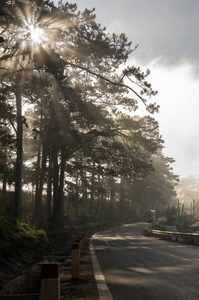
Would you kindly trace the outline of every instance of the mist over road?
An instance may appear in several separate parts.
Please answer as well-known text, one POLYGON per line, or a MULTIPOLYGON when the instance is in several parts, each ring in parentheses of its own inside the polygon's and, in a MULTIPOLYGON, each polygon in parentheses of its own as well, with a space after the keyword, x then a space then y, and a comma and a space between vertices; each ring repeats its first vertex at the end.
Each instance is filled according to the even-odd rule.
POLYGON ((99 264, 113 298, 117 300, 148 299, 158 300, 165 299, 171 300, 174 299, 191 299, 189 300, 199 299, 199 247, 195 246, 159 240, 142 236, 140 232, 146 227, 146 223, 134 223, 136 224, 127 225, 100 232, 94 235, 92 242, 99 264))

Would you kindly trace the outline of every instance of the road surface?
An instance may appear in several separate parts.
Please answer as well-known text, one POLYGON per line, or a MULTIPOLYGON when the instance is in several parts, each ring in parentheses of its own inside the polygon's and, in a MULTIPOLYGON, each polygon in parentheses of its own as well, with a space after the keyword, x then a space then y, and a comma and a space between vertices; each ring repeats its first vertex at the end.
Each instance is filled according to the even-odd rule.
POLYGON ((127 225, 100 232, 94 235, 92 241, 92 250, 95 255, 95 259, 99 264, 97 270, 95 266, 95 273, 99 288, 101 290, 100 299, 129 300, 141 299, 152 300, 170 300, 174 299, 185 300, 192 300, 199 299, 199 246, 182 244, 178 242, 170 242, 142 236, 141 231, 146 227, 146 223, 134 223, 136 224, 127 225), (107 292, 107 285, 109 292, 103 294, 103 291, 107 292))

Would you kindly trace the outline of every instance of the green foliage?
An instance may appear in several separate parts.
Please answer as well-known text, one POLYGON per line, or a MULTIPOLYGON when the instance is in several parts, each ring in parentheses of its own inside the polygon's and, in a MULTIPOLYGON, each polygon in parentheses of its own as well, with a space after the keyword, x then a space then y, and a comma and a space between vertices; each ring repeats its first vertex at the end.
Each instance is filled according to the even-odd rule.
POLYGON ((67 230, 73 232, 71 231, 78 232, 85 232, 89 230, 95 230, 101 228, 105 228, 105 227, 113 225, 114 224, 110 221, 108 221, 104 215, 100 214, 98 216, 89 214, 88 213, 85 215, 81 215, 78 220, 78 222, 76 219, 72 218, 69 220, 67 220, 67 224, 63 227, 67 230))
POLYGON ((3 224, 0 224, 0 238, 4 238, 6 234, 5 232, 5 228, 4 228, 3 224))
POLYGON ((15 245, 19 247, 24 247, 33 248, 37 246, 39 245, 37 244, 44 245, 47 241, 47 236, 45 231, 43 230, 39 230, 35 231, 35 229, 29 227, 29 225, 25 223, 20 223, 17 219, 13 218, 8 219, 2 218, 0 218, 0 239, 4 239, 7 243, 11 243, 13 247, 15 245))
POLYGON ((174 206, 169 207, 171 206, 167 207, 166 212, 165 210, 165 215, 167 223, 167 224, 171 225, 175 225, 176 223, 177 216, 178 210, 179 209, 174 206))
POLYGON ((36 234, 40 239, 45 240, 47 239, 47 236, 45 231, 43 230, 38 230, 37 229, 36 234))
MULTIPOLYGON (((149 104, 150 98, 156 93, 146 79, 150 72, 144 72, 134 66, 128 67, 119 74, 118 70, 123 66, 131 52, 131 45, 124 34, 118 35, 110 35, 96 21, 94 10, 86 10, 82 13, 77 12, 75 6, 67 4, 64 9, 59 10, 53 8, 49 1, 39 1, 42 14, 32 14, 36 25, 45 15, 46 25, 43 29, 47 33, 36 51, 32 54, 32 44, 30 32, 24 31, 24 23, 30 19, 28 12, 37 12, 36 1, 14 1, 12 6, 8 0, 2 8, 6 13, 6 21, 2 18, 1 22, 5 29, 4 33, 9 39, 10 45, 2 44, 2 55, 0 65, 4 72, 10 71, 1 79, 5 81, 2 87, 9 86, 8 91, 0 90, 0 103, 3 113, 2 118, 5 129, 3 133, 4 139, 3 150, 0 154, 10 153, 9 157, 2 159, 2 167, 7 168, 12 175, 13 169, 12 161, 21 151, 16 151, 16 144, 12 136, 13 128, 23 128, 23 146, 23 178, 16 181, 31 185, 37 190, 39 177, 40 182, 46 182, 47 174, 47 164, 44 158, 41 165, 41 148, 44 152, 42 156, 50 159, 48 142, 53 144, 53 161, 52 170, 54 197, 61 197, 55 200, 58 206, 53 212, 54 222, 58 224, 62 219, 65 210, 60 200, 64 196, 64 187, 71 196, 69 202, 71 219, 66 226, 67 231, 83 231, 105 226, 111 222, 120 221, 130 222, 132 213, 139 210, 140 203, 146 204, 157 199, 169 199, 168 194, 172 196, 172 184, 168 185, 173 179, 164 172, 156 172, 156 177, 147 178, 146 174, 153 170, 151 157, 162 145, 162 140, 159 134, 158 123, 149 116, 141 118, 131 118, 117 112, 117 107, 122 107, 127 111, 136 110, 139 99, 144 103, 148 111, 154 112, 159 109, 156 104, 149 104), (21 106, 25 100, 34 108, 22 118, 16 118, 15 92, 18 85, 14 86, 12 75, 16 75, 16 70, 20 74, 25 72, 18 92, 21 106), (121 188, 118 181, 125 175, 123 198, 119 196, 121 188), (57 27, 57 35, 52 34, 52 39, 46 39, 53 27, 57 27), (59 20, 67 20, 70 24, 70 17, 72 26, 62 26, 59 20), (30 64, 43 72, 28 72, 30 64), (69 180, 66 187, 64 175, 66 163, 69 180), (17 14, 16 3, 20 3, 23 14, 17 14), (21 120, 27 126, 16 126, 16 120, 21 120), (128 98, 128 90, 135 94, 135 99, 128 98), (130 79, 130 87, 125 84, 124 78, 130 79), (92 197, 90 203, 86 194, 88 192, 92 197), (110 204, 110 190, 114 191, 110 204), (27 47, 21 47, 25 38, 27 47), (150 194, 150 198, 145 196, 146 191, 150 194), (76 87, 70 88, 70 82, 76 87), (131 196, 136 194, 136 200, 131 196)), ((46 233, 39 229, 36 233, 25 223, 19 223, 13 220, 8 226, 12 238, 22 242, 47 240, 46 233)), ((23 198, 24 202, 23 211, 27 221, 33 210, 34 199, 24 193, 23 198)), ((42 189, 38 189, 41 194, 36 193, 39 198, 35 200, 37 204, 35 216, 39 218, 43 213, 42 189)), ((17 201, 10 201, 8 206, 0 203, 0 208, 4 207, 4 216, 11 215, 11 209, 17 201)), ((17 203, 22 203, 20 198, 17 203)), ((39 225, 41 220, 37 220, 39 225)))
POLYGON ((0 210, 1 214, 0 215, 6 217, 4 216, 9 216, 10 218, 14 216, 14 192, 10 191, 7 191, 6 194, 5 198, 3 198, 2 193, 2 191, 0 191, 0 210))
POLYGON ((0 238, 3 239, 6 237, 6 230, 4 222, 0 217, 0 238))
POLYGON ((18 219, 14 218, 10 217, 12 218, 8 218, 8 224, 11 226, 18 226, 19 222, 18 219))
POLYGON ((20 223, 21 228, 22 228, 26 231, 30 231, 29 225, 25 223, 20 223))

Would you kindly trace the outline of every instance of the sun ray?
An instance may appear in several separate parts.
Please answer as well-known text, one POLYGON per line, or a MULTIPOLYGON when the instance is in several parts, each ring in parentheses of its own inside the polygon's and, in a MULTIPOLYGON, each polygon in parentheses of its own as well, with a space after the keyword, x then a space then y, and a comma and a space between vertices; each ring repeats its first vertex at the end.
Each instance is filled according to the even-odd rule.
POLYGON ((35 25, 31 24, 30 23, 29 28, 31 38, 34 43, 41 43, 45 37, 45 33, 43 29, 39 27, 35 27, 33 26, 35 25))
POLYGON ((15 11, 10 10, 9 14, 13 24, 10 25, 10 34, 5 46, 8 45, 11 49, 10 45, 16 48, 15 53, 11 53, 10 58, 3 63, 5 67, 10 70, 23 69, 23 70, 33 68, 38 65, 36 58, 41 62, 45 60, 49 61, 57 61, 57 56, 60 55, 60 60, 67 61, 71 55, 77 57, 84 57, 83 53, 77 53, 73 46, 73 41, 70 34, 71 32, 71 28, 75 27, 77 24, 76 16, 72 14, 62 13, 56 7, 52 7, 49 11, 42 6, 38 6, 38 0, 32 0, 34 1, 27 0, 22 6, 19 2, 16 6, 15 11), (13 16, 13 11, 14 13, 14 19, 13 16))

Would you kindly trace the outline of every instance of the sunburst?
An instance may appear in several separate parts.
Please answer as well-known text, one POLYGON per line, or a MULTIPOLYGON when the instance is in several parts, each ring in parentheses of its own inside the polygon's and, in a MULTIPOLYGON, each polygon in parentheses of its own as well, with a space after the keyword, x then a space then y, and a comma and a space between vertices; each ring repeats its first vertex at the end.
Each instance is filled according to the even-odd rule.
POLYGON ((28 27, 29 32, 30 34, 31 40, 35 43, 42 43, 45 39, 46 41, 45 33, 44 29, 39 27, 36 27, 32 24, 31 23, 28 27))
POLYGON ((28 69, 40 66, 50 61, 55 62, 60 61, 69 61, 69 57, 81 57, 85 55, 74 48, 74 34, 71 35, 72 28, 77 25, 77 17, 74 13, 72 8, 68 10, 61 10, 52 5, 44 3, 47 1, 33 0, 25 0, 27 1, 18 2, 13 6, 9 4, 4 7, 9 21, 1 22, 5 29, 5 37, 6 43, 1 43, 2 56, 0 60, 2 73, 14 72, 28 69))

